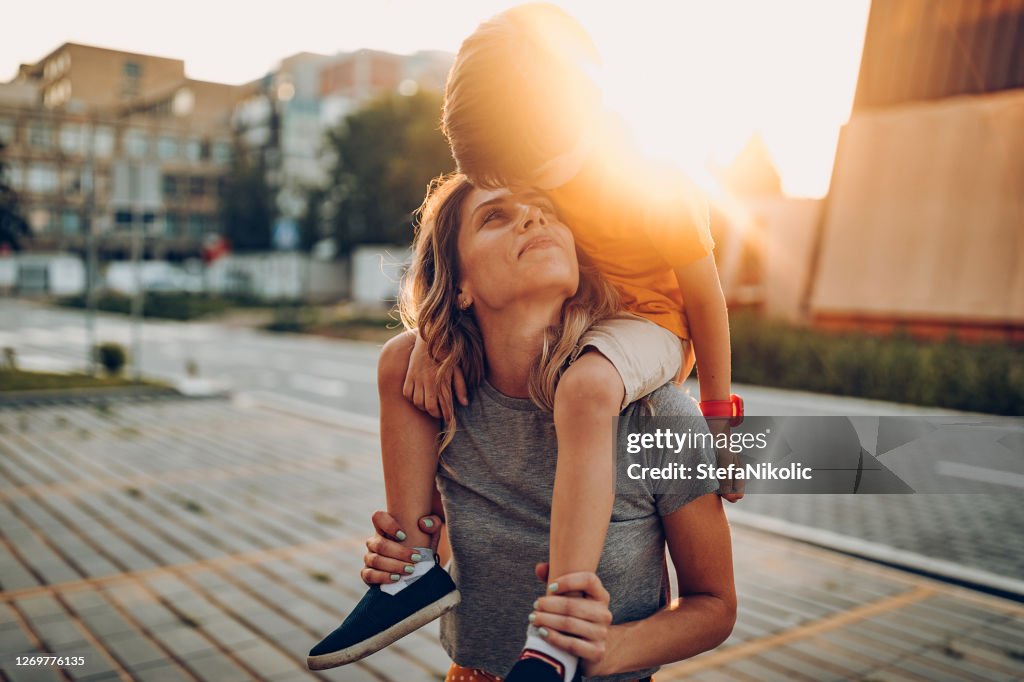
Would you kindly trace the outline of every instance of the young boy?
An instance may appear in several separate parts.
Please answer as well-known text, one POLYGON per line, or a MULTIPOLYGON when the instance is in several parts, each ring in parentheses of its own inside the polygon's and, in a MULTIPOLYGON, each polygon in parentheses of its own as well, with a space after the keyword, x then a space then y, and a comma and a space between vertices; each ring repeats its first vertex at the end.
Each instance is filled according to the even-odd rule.
MULTIPOLYGON (((613 502, 612 418, 625 406, 671 379, 685 379, 697 358, 703 408, 716 415, 733 414, 735 401, 730 400, 730 356, 727 316, 714 262, 706 208, 700 196, 677 172, 654 167, 640 159, 602 109, 599 89, 587 74, 599 61, 592 42, 580 26, 556 6, 537 4, 513 8, 482 24, 461 46, 447 83, 443 124, 460 171, 482 186, 533 186, 546 191, 580 246, 622 294, 629 314, 595 326, 580 345, 583 352, 564 372, 555 397, 554 416, 559 451, 552 502, 549 576, 554 583, 563 574, 597 569, 613 502)), ((458 601, 454 587, 438 579, 418 580, 434 564, 428 536, 418 529, 417 519, 428 514, 434 475, 413 482, 385 459, 388 511, 408 533, 397 538, 426 560, 418 562, 414 573, 375 593, 372 589, 345 623, 310 652, 310 667, 326 667, 356 660, 410 631, 410 624, 435 617, 458 601), (387 624, 367 628, 367 612, 394 612, 387 624)), ((544 640, 542 631, 530 624, 522 656, 505 679, 509 682, 571 680, 581 670, 576 656, 544 640)), ((451 377, 441 377, 438 388, 434 363, 418 340, 411 357, 405 395, 430 412, 449 411, 451 377)), ((432 466, 409 462, 410 468, 428 473, 436 467, 436 447, 432 466)), ((723 485, 722 494, 732 502, 742 495, 723 485)))

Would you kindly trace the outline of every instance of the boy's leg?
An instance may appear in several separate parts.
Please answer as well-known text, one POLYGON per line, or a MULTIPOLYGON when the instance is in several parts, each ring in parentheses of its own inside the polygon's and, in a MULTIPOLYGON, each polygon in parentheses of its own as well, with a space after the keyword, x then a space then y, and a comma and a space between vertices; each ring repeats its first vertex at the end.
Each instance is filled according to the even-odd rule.
MULTIPOLYGON (((549 557, 549 582, 572 571, 596 571, 604 544, 614 500, 614 419, 625 406, 675 378, 679 371, 681 356, 678 338, 657 325, 633 316, 624 316, 597 324, 579 342, 584 353, 576 358, 560 379, 555 398, 554 413, 558 450, 552 505, 549 557)), ((544 655, 523 657, 507 678, 509 682, 547 677, 550 673, 539 664, 539 660, 552 660, 554 669, 561 665, 561 679, 571 680, 578 664, 575 657, 544 642, 531 626, 525 649, 544 655)))
POLYGON ((403 394, 402 390, 415 338, 414 332, 406 332, 392 339, 383 347, 378 364, 378 388, 380 404, 380 435, 387 510, 398 522, 406 537, 399 542, 409 547, 430 547, 431 537, 419 529, 418 520, 430 513, 435 486, 434 480, 438 461, 437 453, 439 421, 414 406, 403 394))
POLYGON ((393 574, 394 583, 370 588, 342 624, 310 650, 306 665, 313 670, 330 668, 360 660, 435 619, 458 603, 460 596, 451 579, 435 559, 430 536, 419 529, 418 520, 430 513, 436 489, 434 479, 437 466, 438 422, 403 398, 402 387, 414 337, 408 333, 388 341, 383 350, 378 366, 378 383, 381 405, 381 441, 388 511, 399 523, 405 537, 395 538, 408 547, 414 548, 419 558, 402 573, 393 574))

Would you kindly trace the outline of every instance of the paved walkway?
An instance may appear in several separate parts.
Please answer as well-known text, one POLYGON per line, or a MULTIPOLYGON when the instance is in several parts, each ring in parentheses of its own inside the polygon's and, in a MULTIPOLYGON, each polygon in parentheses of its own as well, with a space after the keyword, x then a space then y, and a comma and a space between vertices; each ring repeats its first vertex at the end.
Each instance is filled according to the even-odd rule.
MULTIPOLYGON (((375 435, 361 422, 222 400, 162 401, 112 404, 108 409, 82 406, 0 410, 0 676, 5 680, 327 680, 439 680, 449 661, 438 643, 436 623, 358 664, 316 675, 305 670, 304 655, 318 637, 336 625, 364 590, 357 576, 369 514, 383 498, 375 435), (84 664, 58 668, 15 666, 16 655, 84 656, 84 664)), ((1024 608, 1017 603, 974 593, 736 525, 734 539, 741 610, 733 636, 717 650, 662 670, 657 680, 1007 680, 1024 678, 1024 608)))

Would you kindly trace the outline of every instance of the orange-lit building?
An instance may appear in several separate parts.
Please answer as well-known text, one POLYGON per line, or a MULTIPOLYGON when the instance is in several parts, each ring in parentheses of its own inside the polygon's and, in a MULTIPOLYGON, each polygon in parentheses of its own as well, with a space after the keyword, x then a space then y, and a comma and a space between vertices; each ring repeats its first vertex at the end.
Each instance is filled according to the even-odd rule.
POLYGON ((841 134, 829 192, 813 247, 805 295, 806 311, 813 323, 826 328, 889 331, 898 326, 918 335, 940 338, 952 333, 962 338, 1024 341, 1024 6, 1024 0, 974 0, 970 2, 922 2, 918 0, 875 0, 871 6, 853 111, 841 134))
POLYGON ((230 117, 239 91, 235 86, 189 79, 183 61, 66 42, 36 63, 22 65, 15 80, 0 85, 0 134, 11 183, 18 193, 33 234, 27 247, 36 251, 84 251, 87 225, 90 220, 100 238, 98 245, 102 257, 125 257, 129 252, 132 220, 145 224, 147 256, 181 258, 198 254, 203 236, 219 232, 218 191, 230 154, 230 117), (160 184, 157 201, 142 211, 114 203, 114 169, 120 161, 155 166, 160 184), (89 191, 90 167, 96 192, 89 191))

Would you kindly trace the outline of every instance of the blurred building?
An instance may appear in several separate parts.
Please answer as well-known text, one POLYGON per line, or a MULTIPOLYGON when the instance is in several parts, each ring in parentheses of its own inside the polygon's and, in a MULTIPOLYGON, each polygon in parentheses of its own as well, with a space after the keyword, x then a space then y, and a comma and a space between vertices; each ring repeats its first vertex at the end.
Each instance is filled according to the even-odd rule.
POLYGON ((293 231, 305 208, 306 188, 325 184, 334 160, 323 153, 325 137, 331 128, 372 99, 388 93, 414 94, 420 87, 442 91, 454 56, 447 52, 426 51, 404 55, 365 49, 331 56, 309 53, 300 53, 283 59, 277 68, 262 78, 241 86, 242 95, 235 109, 233 120, 237 132, 247 147, 263 151, 267 163, 269 184, 277 194, 278 224, 274 232, 293 231))
POLYGON ((183 61, 66 42, 36 63, 22 65, 14 80, 0 85, 0 134, 13 187, 19 194, 34 236, 27 247, 35 251, 84 251, 86 226, 90 221, 98 235, 101 257, 126 257, 130 250, 130 231, 136 220, 145 226, 145 252, 149 257, 178 259, 198 255, 204 235, 219 232, 218 196, 231 148, 231 115, 240 92, 236 86, 188 79, 183 61), (150 199, 145 206, 127 201, 134 192, 120 185, 135 177, 139 168, 150 171, 141 175, 151 179, 150 199))
POLYGON ((814 323, 831 328, 888 331, 899 325, 916 334, 938 337, 953 333, 961 337, 1024 341, 1024 14, 1024 0, 973 0, 969 2, 925 2, 921 0, 875 0, 871 6, 853 111, 841 133, 829 191, 812 253, 806 291, 807 312, 814 323))

